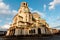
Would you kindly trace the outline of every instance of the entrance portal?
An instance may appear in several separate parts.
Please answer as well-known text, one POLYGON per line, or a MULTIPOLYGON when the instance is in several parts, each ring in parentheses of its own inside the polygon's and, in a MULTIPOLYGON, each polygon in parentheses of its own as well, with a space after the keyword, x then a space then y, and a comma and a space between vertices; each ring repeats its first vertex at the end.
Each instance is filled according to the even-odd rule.
POLYGON ((41 30, 42 29, 38 28, 38 34, 41 34, 41 30))

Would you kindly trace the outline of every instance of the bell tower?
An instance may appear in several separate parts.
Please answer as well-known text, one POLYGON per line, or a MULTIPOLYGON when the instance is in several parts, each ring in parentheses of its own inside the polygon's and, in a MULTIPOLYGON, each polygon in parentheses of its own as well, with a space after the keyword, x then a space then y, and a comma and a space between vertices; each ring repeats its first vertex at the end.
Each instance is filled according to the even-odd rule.
POLYGON ((22 2, 20 7, 18 11, 18 13, 26 13, 30 12, 29 7, 28 9, 28 4, 26 2, 22 2))
POLYGON ((32 21, 32 16, 30 11, 28 7, 28 4, 26 2, 22 2, 20 7, 18 11, 18 15, 23 17, 23 22, 28 22, 32 21))
POLYGON ((26 2, 22 2, 21 5, 21 6, 28 7, 28 4, 26 2))

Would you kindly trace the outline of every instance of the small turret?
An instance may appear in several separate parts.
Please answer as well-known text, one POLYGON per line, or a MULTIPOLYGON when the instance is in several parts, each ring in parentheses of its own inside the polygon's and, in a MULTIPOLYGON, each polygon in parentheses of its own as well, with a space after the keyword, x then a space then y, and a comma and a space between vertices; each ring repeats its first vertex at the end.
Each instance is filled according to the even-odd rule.
POLYGON ((29 5, 25 2, 23 2, 22 1, 21 6, 23 6, 27 7, 29 5))
POLYGON ((28 4, 26 2, 22 2, 21 4, 21 8, 20 6, 18 13, 26 13, 30 12, 29 7, 28 9, 28 4))

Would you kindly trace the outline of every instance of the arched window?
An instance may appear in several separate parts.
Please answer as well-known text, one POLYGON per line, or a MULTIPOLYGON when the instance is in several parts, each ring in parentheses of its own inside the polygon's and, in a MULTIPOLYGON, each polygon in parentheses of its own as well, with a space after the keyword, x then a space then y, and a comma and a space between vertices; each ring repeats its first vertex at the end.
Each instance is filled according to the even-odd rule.
POLYGON ((31 34, 34 34, 35 33, 35 29, 31 29, 33 30, 29 30, 30 35, 31 34))
POLYGON ((38 34, 41 34, 41 30, 42 29, 38 28, 38 34))
POLYGON ((25 3, 22 4, 25 5, 25 3))

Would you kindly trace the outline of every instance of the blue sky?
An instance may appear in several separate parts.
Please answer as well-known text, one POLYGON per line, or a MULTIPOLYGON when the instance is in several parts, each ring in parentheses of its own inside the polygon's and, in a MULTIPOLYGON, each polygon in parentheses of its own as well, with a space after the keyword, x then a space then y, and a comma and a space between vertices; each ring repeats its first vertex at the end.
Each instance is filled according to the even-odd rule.
MULTIPOLYGON (((14 16, 15 15, 17 14, 18 10, 20 7, 21 2, 27 2, 30 10, 32 12, 37 12, 42 18, 46 20, 46 21, 49 25, 52 29, 53 28, 59 26, 60 26, 60 0, 0 0, 0 28, 1 26, 0 30, 2 28, 8 28, 10 27, 6 27, 10 24, 11 24, 14 16)), ((57 29, 59 29, 58 27, 57 29)))

